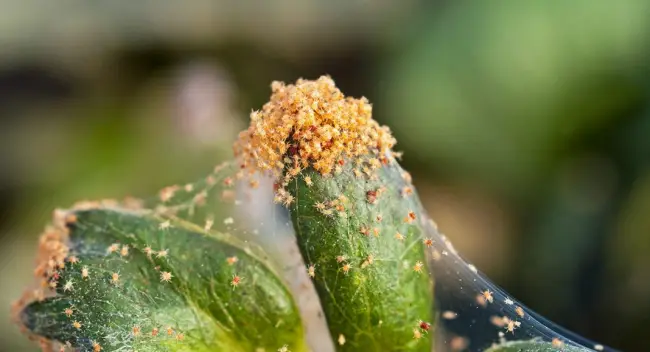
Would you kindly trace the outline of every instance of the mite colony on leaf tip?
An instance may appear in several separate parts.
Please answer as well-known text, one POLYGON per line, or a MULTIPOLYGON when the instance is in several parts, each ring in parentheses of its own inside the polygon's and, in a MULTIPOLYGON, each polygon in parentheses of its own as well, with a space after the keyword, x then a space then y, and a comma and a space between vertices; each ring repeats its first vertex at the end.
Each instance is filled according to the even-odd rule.
MULTIPOLYGON (((241 168, 252 174, 259 172, 270 172, 278 181, 280 186, 276 191, 276 202, 289 206, 294 202, 293 198, 288 198, 288 193, 281 191, 290 180, 301 174, 304 169, 311 167, 324 176, 340 173, 345 162, 344 157, 368 165, 361 167, 370 178, 374 175, 373 171, 382 165, 381 161, 394 145, 395 141, 387 127, 381 126, 372 119, 371 106, 365 98, 357 99, 346 97, 335 85, 331 78, 324 76, 315 81, 298 80, 295 85, 286 85, 280 82, 273 82, 271 100, 259 111, 253 111, 250 116, 251 120, 249 128, 239 134, 238 140, 234 145, 235 156, 241 157, 241 168)), ((305 176, 303 180, 308 187, 314 183, 311 176, 305 176)), ((358 177, 362 176, 361 171, 354 169, 358 177)))

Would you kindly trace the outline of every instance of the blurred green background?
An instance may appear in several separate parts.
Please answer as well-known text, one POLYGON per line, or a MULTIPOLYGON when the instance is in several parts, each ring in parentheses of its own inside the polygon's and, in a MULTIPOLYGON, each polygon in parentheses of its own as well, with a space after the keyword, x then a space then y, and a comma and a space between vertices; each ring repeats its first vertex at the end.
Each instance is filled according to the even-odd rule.
POLYGON ((0 288, 0 351, 36 350, 9 322, 9 305, 31 281, 37 237, 54 208, 77 200, 152 194, 164 185, 196 179, 230 156, 230 143, 246 124, 249 112, 267 101, 271 80, 292 80, 330 74, 345 94, 370 98, 376 119, 391 126, 405 155, 403 165, 411 171, 428 210, 464 256, 512 295, 551 320, 594 340, 628 351, 650 351, 650 165, 650 2, 645 0, 603 1, 503 1, 475 2, 402 0, 292 1, 35 1, 5 0, 0 17, 0 288))

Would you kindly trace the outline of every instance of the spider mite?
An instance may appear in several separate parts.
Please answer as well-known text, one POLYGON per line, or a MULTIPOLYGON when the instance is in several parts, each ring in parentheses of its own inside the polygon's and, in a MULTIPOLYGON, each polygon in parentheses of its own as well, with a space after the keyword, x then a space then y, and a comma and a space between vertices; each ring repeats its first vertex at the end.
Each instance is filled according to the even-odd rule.
POLYGON ((366 194, 367 202, 370 204, 375 204, 377 200, 377 191, 373 190, 370 190, 366 192, 366 194))
POLYGON ((81 271, 81 276, 84 280, 85 279, 89 277, 89 270, 87 266, 84 266, 81 271))
POLYGON ((409 211, 407 215, 404 219, 404 222, 409 224, 413 222, 416 218, 416 216, 415 212, 411 211, 409 211))
POLYGON ((92 343, 93 351, 96 352, 100 352, 102 349, 101 345, 98 342, 94 341, 92 343))
POLYGON ((414 328, 413 331, 413 339, 417 339, 416 340, 421 338, 422 336, 421 331, 416 328, 414 328))
POLYGON ((71 317, 74 312, 72 308, 70 307, 71 308, 67 308, 64 310, 64 314, 68 317, 71 317))
POLYGON ((522 307, 518 306, 515 309, 516 314, 522 318, 525 316, 525 313, 522 307))
POLYGON ((482 292, 482 296, 490 303, 494 302, 493 301, 493 292, 489 290, 486 290, 482 292))
POLYGON ((516 321, 510 320, 506 323, 506 328, 505 326, 506 331, 511 333, 514 334, 514 330, 517 329, 518 325, 516 321))
POLYGON ((236 275, 234 275, 232 281, 231 280, 231 285, 235 288, 239 285, 241 281, 241 277, 236 275))
POLYGON ((431 247, 433 244, 433 240, 431 238, 427 238, 423 240, 423 244, 427 246, 427 247, 431 247))
POLYGON ((160 275, 160 281, 163 282, 170 282, 173 276, 171 273, 172 272, 168 272, 163 271, 160 275))
POLYGON ((430 323, 424 321, 420 321, 419 324, 419 328, 425 331, 428 331, 431 327, 430 323))
POLYGON ((116 286, 119 282, 120 277, 119 273, 112 273, 111 278, 111 283, 115 284, 116 286))
POLYGON ((344 274, 348 274, 349 270, 350 272, 351 266, 351 265, 347 263, 346 263, 342 266, 342 270, 344 274))

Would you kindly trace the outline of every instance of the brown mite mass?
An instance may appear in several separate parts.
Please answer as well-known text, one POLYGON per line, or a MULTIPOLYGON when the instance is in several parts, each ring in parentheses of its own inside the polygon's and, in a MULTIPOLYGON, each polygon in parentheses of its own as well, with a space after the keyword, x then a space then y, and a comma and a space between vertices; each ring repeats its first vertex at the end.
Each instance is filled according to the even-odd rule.
POLYGON ((330 174, 338 163, 344 158, 377 157, 381 159, 396 143, 387 127, 379 125, 372 117, 370 105, 366 98, 356 99, 344 96, 330 77, 323 76, 314 81, 299 79, 295 85, 286 85, 278 81, 272 83, 272 94, 269 102, 265 104, 261 110, 252 112, 250 126, 239 134, 239 139, 234 145, 234 154, 242 159, 242 168, 252 171, 272 172, 277 178, 281 175, 286 163, 290 162, 289 167, 313 168, 324 175, 330 174))

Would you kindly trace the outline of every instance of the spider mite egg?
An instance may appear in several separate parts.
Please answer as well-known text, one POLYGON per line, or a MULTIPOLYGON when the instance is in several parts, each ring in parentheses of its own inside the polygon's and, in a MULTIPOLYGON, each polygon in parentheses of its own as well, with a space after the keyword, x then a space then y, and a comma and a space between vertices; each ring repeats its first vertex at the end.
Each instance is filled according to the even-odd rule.
POLYGON ((444 311, 442 314, 442 316, 444 319, 451 320, 455 319, 457 317, 457 313, 452 311, 444 311))

